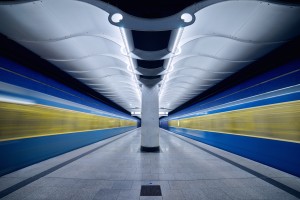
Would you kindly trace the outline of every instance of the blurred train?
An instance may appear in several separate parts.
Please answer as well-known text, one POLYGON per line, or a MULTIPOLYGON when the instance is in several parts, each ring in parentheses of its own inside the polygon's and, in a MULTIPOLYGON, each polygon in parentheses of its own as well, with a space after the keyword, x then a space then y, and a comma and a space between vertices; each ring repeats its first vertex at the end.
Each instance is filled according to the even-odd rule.
POLYGON ((97 100, 27 68, 0 57, 0 176, 35 163, 89 144, 123 133, 136 128, 138 121, 137 119, 97 100))
POLYGON ((160 120, 161 127, 173 132, 240 155, 268 165, 295 175, 300 177, 300 60, 296 60, 288 64, 259 75, 229 89, 209 97, 193 105, 160 120))

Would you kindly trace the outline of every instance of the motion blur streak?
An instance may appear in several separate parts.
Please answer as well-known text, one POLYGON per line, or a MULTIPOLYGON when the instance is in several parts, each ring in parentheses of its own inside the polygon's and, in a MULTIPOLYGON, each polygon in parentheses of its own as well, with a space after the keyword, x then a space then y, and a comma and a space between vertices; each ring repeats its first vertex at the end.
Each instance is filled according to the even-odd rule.
POLYGON ((43 136, 87 131, 94 130, 98 130, 130 126, 137 126, 135 121, 107 117, 91 114, 71 110, 37 104, 31 104, 33 105, 0 102, 0 141, 43 136))
POLYGON ((244 135, 263 138, 267 138, 295 142, 300 142, 300 101, 293 101, 291 102, 281 103, 251 108, 213 114, 195 117, 169 121, 169 126, 173 127, 186 128, 214 132, 244 135))

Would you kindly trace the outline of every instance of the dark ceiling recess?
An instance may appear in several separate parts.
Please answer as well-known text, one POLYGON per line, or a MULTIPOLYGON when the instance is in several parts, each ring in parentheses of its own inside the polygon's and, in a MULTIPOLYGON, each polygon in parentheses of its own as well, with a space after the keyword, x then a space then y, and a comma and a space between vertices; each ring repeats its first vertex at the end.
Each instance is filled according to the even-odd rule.
POLYGON ((199 2, 202 0, 103 0, 103 1, 115 6, 127 13, 137 17, 148 18, 160 18, 169 16, 173 15, 187 7, 197 2, 199 2))
POLYGON ((286 64, 300 58, 300 36, 275 50, 265 56, 257 61, 244 68, 221 82, 192 99, 175 109, 170 114, 176 113, 176 112, 195 104, 229 88, 239 84, 251 78, 260 74, 268 71, 275 68, 286 64))
POLYGON ((140 75, 140 78, 147 79, 157 79, 161 77, 160 75, 156 76, 148 76, 140 75))
POLYGON ((137 62, 138 66, 144 68, 148 69, 152 69, 160 67, 162 67, 164 63, 164 60, 156 60, 152 61, 142 60, 137 60, 137 62))
MULTIPOLYGON (((108 3, 117 7, 123 11, 129 14, 137 17, 148 18, 158 18, 167 17, 175 14, 181 11, 187 7, 199 2, 205 1, 209 1, 207 0, 103 0, 103 1, 108 3)), ((299 3, 299 0, 268 0, 271 2, 292 3, 299 3)))
POLYGON ((65 72, 61 70, 47 61, 41 58, 24 47, 9 39, 7 37, 0 33, 0 55, 13 61, 19 64, 27 67, 42 74, 51 78, 67 86, 87 95, 95 99, 113 107, 123 112, 128 113, 128 111, 113 102, 100 94, 69 75, 65 72))
POLYGON ((161 50, 167 48, 169 43, 171 32, 172 31, 146 31, 148 32, 142 31, 134 31, 133 29, 132 34, 135 48, 146 51, 156 51, 161 50))

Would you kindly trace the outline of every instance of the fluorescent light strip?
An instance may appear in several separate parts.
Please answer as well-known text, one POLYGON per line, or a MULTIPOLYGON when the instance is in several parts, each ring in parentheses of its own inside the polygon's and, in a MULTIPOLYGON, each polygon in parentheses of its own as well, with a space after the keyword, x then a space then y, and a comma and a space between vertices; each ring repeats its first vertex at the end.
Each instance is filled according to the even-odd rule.
POLYGON ((183 32, 183 28, 181 26, 179 29, 178 27, 178 31, 177 34, 175 38, 174 44, 171 50, 171 53, 174 54, 176 53, 177 47, 178 45, 183 32))
POLYGON ((141 112, 131 112, 132 116, 134 114, 141 114, 141 112))
POLYGON ((181 26, 178 30, 177 34, 175 38, 174 44, 171 50, 171 54, 174 54, 169 58, 166 68, 166 74, 163 79, 163 81, 161 85, 161 88, 159 92, 159 97, 161 98, 162 95, 164 90, 164 86, 166 81, 169 77, 169 73, 170 73, 172 69, 173 71, 173 67, 171 67, 172 59, 173 61, 173 56, 175 55, 177 48, 178 45, 183 32, 183 28, 181 26))
POLYGON ((138 90, 136 90, 139 97, 140 99, 141 97, 141 93, 140 93, 141 91, 139 87, 138 80, 136 74, 134 73, 135 71, 135 69, 133 61, 131 55, 130 57, 130 52, 129 45, 125 30, 124 28, 120 27, 120 31, 125 45, 126 53, 129 59, 129 64, 130 62, 129 66, 131 70, 130 72, 131 72, 133 76, 136 83, 136 89, 138 90))

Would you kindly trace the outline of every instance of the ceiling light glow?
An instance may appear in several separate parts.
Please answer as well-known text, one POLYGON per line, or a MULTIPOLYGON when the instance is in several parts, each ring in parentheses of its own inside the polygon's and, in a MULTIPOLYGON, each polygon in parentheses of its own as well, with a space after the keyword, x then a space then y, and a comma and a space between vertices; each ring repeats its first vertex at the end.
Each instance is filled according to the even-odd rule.
POLYGON ((163 78, 159 93, 159 94, 160 99, 163 93, 164 93, 165 83, 169 78, 169 74, 174 68, 173 64, 172 66, 173 55, 174 57, 176 50, 177 52, 179 42, 183 32, 183 28, 181 27, 180 27, 177 32, 177 34, 174 41, 173 45, 171 49, 172 57, 169 58, 167 63, 165 71, 167 71, 166 72, 163 78))
POLYGON ((123 17, 123 15, 119 13, 116 13, 112 15, 111 20, 115 23, 120 23, 118 22, 122 21, 123 17))
POLYGON ((192 15, 188 13, 185 13, 181 15, 181 19, 186 23, 188 23, 192 21, 193 19, 192 15))
POLYGON ((135 89, 140 99, 141 99, 141 93, 140 88, 138 82, 139 84, 137 77, 135 73, 135 70, 134 63, 131 56, 130 55, 131 50, 130 52, 130 50, 128 41, 126 33, 124 28, 120 28, 120 30, 124 43, 126 51, 126 54, 129 60, 129 64, 127 68, 129 72, 131 72, 133 76, 134 80, 136 84, 136 88, 135 89))
POLYGON ((183 28, 181 26, 178 30, 177 34, 174 41, 173 46, 171 50, 171 53, 175 54, 175 52, 176 52, 179 41, 183 32, 183 28))

